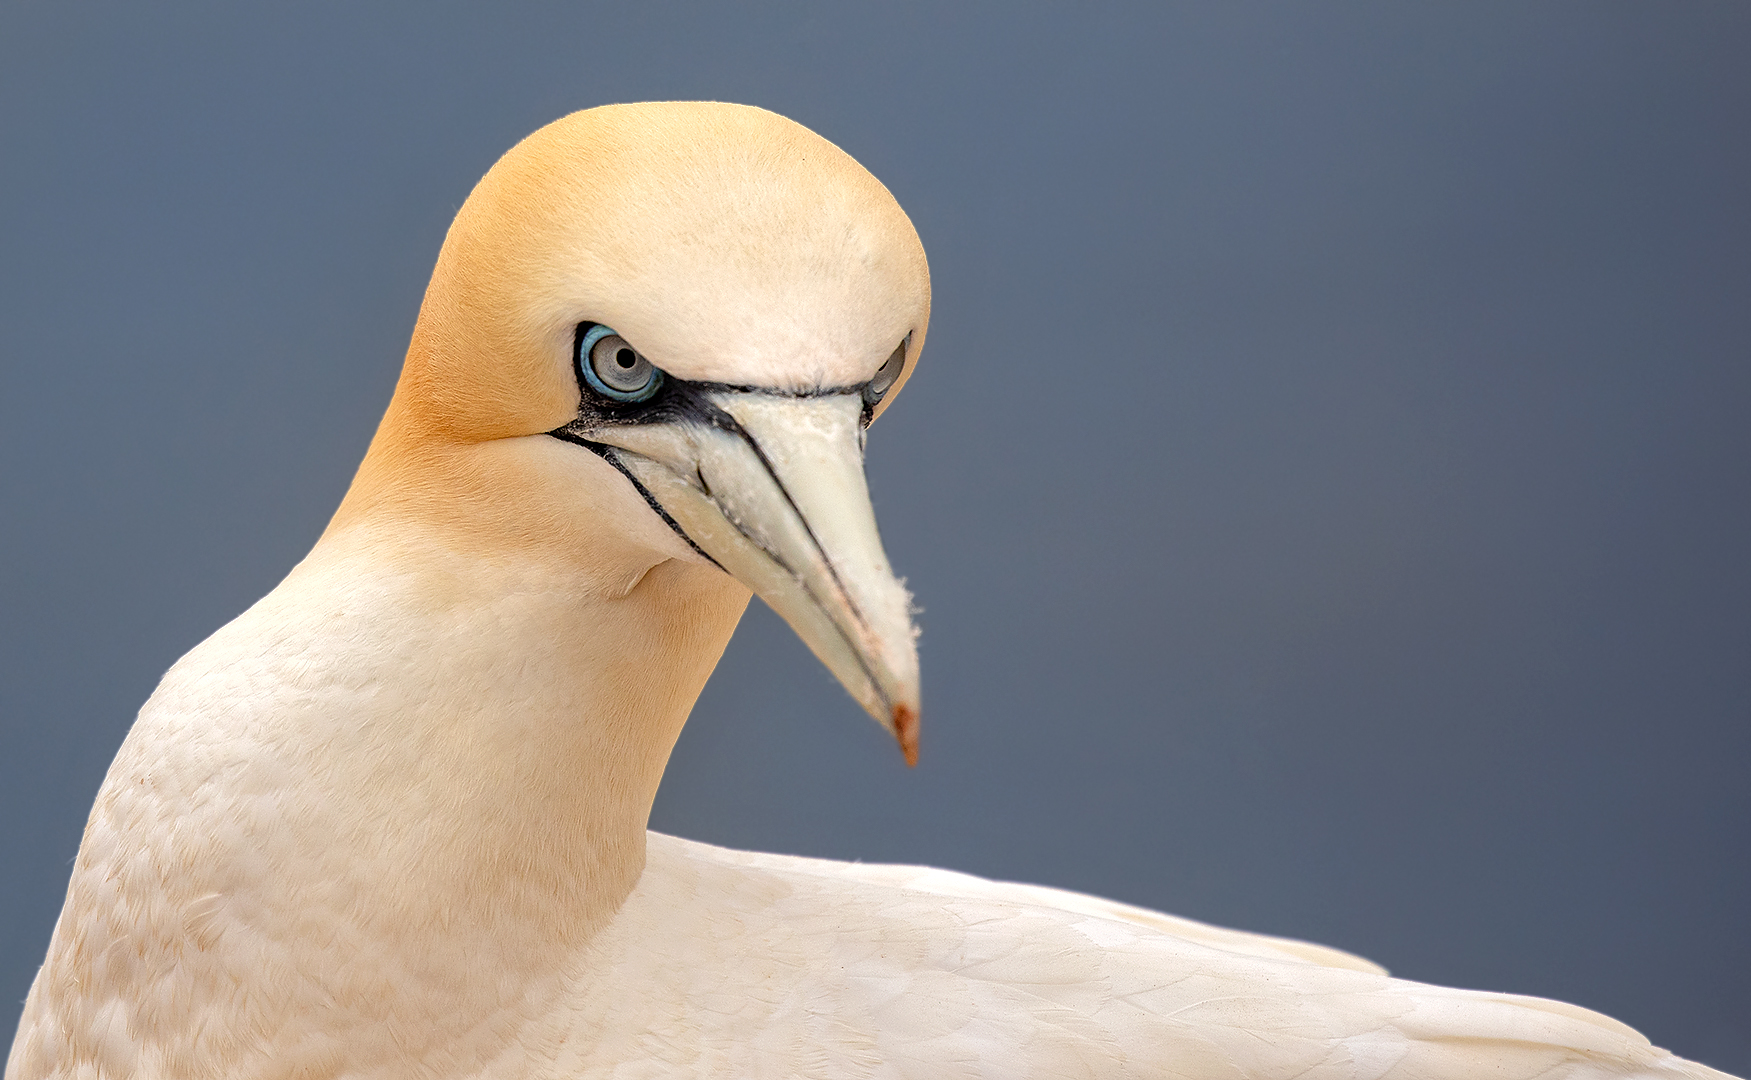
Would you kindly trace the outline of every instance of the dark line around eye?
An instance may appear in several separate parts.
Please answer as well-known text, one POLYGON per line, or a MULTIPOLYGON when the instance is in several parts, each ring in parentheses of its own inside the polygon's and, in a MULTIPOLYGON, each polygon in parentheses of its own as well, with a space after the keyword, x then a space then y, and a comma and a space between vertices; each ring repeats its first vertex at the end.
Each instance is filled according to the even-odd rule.
POLYGON ((714 382, 701 382, 676 380, 701 391, 731 392, 773 397, 800 399, 852 395, 862 393, 868 383, 844 386, 822 387, 803 389, 788 389, 714 382))
MULTIPOLYGON (((912 338, 910 331, 896 350, 900 358, 900 365, 881 392, 871 397, 868 390, 881 375, 882 368, 870 379, 860 383, 799 389, 791 389, 722 382, 683 380, 652 364, 664 377, 665 386, 685 385, 701 392, 730 392, 788 399, 804 399, 865 394, 867 399, 865 412, 867 417, 905 371, 907 357, 905 352, 912 338)), ((647 422, 651 419, 640 415, 614 415, 625 409, 657 409, 664 392, 660 390, 655 397, 639 402, 622 402, 606 399, 589 387, 580 367, 590 359, 578 355, 583 339, 599 323, 585 321, 576 326, 573 343, 574 373, 585 402, 605 406, 610 412, 598 418, 607 423, 647 422)))
MULTIPOLYGON (((869 394, 874 378, 858 384, 795 390, 717 382, 683 380, 664 373, 664 383, 650 399, 638 402, 621 402, 603 397, 589 386, 581 367, 589 358, 577 356, 583 339, 596 323, 579 323, 574 336, 574 373, 580 392, 579 414, 572 422, 547 433, 566 442, 583 446, 610 463, 628 479, 655 513, 696 552, 722 570, 722 565, 699 546, 640 481, 625 467, 614 447, 586 437, 598 428, 689 421, 734 435, 747 444, 786 499, 848 603, 855 618, 868 629, 867 619, 857 606, 832 563, 757 441, 729 414, 705 396, 715 391, 791 399, 863 396, 862 428, 868 429, 875 407, 904 370, 904 350, 911 337, 909 333, 897 351, 902 355, 901 369, 878 396, 869 394)), ((703 491, 711 496, 703 476, 695 470, 703 491)), ((878 686, 872 672, 866 671, 872 686, 878 686)), ((767 551, 782 567, 783 561, 767 551)))

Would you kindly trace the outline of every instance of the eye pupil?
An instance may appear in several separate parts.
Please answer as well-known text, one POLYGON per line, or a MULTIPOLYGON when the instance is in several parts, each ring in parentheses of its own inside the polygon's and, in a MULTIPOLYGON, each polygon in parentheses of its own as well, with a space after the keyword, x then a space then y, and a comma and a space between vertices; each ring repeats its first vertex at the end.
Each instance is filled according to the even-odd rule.
POLYGON ((615 363, 623 369, 631 370, 636 364, 637 358, 635 353, 630 348, 621 348, 615 352, 615 363))

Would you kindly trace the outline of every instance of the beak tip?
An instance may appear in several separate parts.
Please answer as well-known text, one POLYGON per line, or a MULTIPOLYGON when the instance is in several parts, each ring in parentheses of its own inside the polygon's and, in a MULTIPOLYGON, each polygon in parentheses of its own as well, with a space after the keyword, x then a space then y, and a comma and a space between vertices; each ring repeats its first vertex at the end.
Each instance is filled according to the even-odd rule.
POLYGON ((916 767, 919 755, 918 711, 912 706, 903 703, 893 706, 892 717, 894 731, 908 767, 916 767))

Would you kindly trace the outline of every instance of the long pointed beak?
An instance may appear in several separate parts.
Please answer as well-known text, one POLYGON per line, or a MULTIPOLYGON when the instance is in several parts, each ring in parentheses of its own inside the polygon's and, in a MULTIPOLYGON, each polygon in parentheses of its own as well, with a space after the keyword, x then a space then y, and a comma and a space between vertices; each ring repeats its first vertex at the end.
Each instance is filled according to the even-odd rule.
POLYGON ((749 587, 786 620, 867 712, 896 737, 909 765, 916 765, 918 749, 919 674, 909 594, 895 577, 880 542, 862 461, 862 402, 858 392, 795 396, 751 390, 691 387, 684 407, 659 421, 595 428, 587 439, 606 448, 610 460, 641 485, 692 544, 749 587))

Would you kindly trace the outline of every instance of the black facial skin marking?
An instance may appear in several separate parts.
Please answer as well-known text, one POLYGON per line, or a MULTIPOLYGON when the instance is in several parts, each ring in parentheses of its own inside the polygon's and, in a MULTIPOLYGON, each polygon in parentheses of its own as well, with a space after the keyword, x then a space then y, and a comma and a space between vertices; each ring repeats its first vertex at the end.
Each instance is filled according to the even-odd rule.
MULTIPOLYGON (((656 423, 693 422, 746 437, 735 420, 703 396, 710 392, 730 392, 787 398, 809 398, 859 394, 864 398, 862 421, 865 428, 872 422, 874 408, 885 394, 873 395, 869 392, 870 382, 846 386, 791 390, 713 382, 692 382, 664 374, 663 384, 652 398, 637 402, 621 402, 610 399, 590 388, 578 364, 589 362, 577 355, 584 337, 597 323, 583 322, 575 329, 573 346, 574 374, 579 387, 580 403, 576 419, 548 433, 562 440, 588 446, 606 458, 610 458, 588 437, 591 432, 617 426, 656 423)), ((911 338, 909 333, 899 348, 904 351, 911 338)), ((898 372, 889 385, 898 381, 898 372)))
MULTIPOLYGON (((564 430, 581 437, 591 430, 626 424, 673 422, 678 419, 703 419, 700 408, 718 413, 733 425, 734 421, 702 399, 701 394, 708 392, 730 392, 796 399, 861 394, 864 398, 862 423, 867 428, 873 417, 874 409, 886 394, 870 394, 872 380, 853 385, 792 390, 728 383, 679 380, 665 372, 662 386, 653 397, 640 402, 618 402, 598 393, 589 386, 578 365, 589 361, 577 355, 584 337, 597 323, 583 322, 574 331, 573 366, 580 393, 580 405, 578 417, 550 435, 564 430)), ((911 339, 910 332, 896 351, 905 351, 911 339)), ((895 385, 904 371, 903 365, 888 386, 895 385)))
POLYGON ((724 569, 711 555, 703 550, 672 517, 648 489, 629 471, 619 458, 616 448, 586 439, 572 432, 568 426, 548 432, 552 436, 566 442, 581 446, 600 456, 617 470, 631 483, 651 509, 679 536, 687 543, 692 550, 720 569, 724 569))
MULTIPOLYGON (((585 448, 603 458, 629 480, 653 511, 693 550, 722 570, 722 566, 698 545, 622 462, 617 448, 588 438, 592 433, 611 427, 656 423, 690 423, 715 429, 738 438, 751 449, 798 519, 858 622, 868 629, 868 620, 851 598, 850 593, 761 446, 732 416, 705 397, 706 392, 732 392, 791 398, 862 395, 863 401, 860 441, 882 396, 869 393, 870 383, 797 391, 721 383, 691 382, 666 375, 657 393, 645 401, 629 403, 608 399, 589 386, 580 367, 589 359, 580 355, 583 338, 595 324, 584 322, 577 327, 574 339, 574 374, 579 385, 580 404, 577 418, 547 434, 585 448)), ((781 557, 730 517, 730 523, 798 581, 810 593, 807 581, 781 557)), ((880 684, 849 637, 847 642, 872 688, 891 712, 880 684)), ((710 489, 701 473, 699 483, 709 498, 710 489)))
POLYGON ((784 395, 783 391, 705 383, 691 384, 666 375, 654 397, 638 402, 618 402, 595 391, 584 378, 581 366, 589 359, 580 355, 583 338, 597 324, 586 322, 576 326, 573 347, 573 366, 581 401, 576 419, 547 433, 563 441, 586 448, 612 465, 634 486, 649 507, 697 553, 720 569, 724 568, 697 543, 623 463, 616 448, 588 438, 591 433, 610 427, 658 423, 701 423, 717 429, 741 433, 740 425, 700 395, 702 390, 723 389, 784 395))

